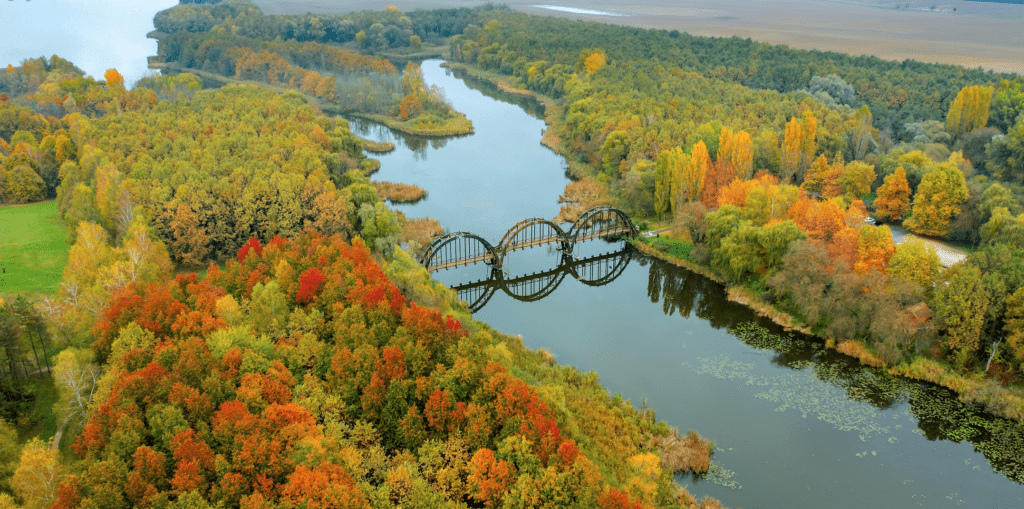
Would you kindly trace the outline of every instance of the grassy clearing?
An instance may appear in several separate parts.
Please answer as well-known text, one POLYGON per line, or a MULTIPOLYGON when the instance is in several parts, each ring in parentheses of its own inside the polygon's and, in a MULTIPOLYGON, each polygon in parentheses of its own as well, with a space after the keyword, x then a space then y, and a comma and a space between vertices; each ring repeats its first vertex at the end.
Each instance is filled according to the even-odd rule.
POLYGON ((52 200, 26 205, 0 207, 0 294, 34 293, 51 294, 57 289, 68 258, 69 248, 65 241, 66 232, 57 210, 56 202, 52 200))

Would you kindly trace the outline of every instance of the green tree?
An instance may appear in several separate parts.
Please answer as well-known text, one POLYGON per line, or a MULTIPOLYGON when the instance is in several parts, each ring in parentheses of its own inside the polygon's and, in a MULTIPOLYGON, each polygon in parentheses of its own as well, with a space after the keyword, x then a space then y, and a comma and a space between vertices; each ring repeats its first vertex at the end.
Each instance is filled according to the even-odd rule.
POLYGON ((990 301, 990 293, 983 283, 981 271, 977 267, 959 265, 948 270, 944 283, 937 285, 935 292, 935 316, 944 333, 943 344, 950 353, 950 358, 963 367, 967 367, 978 348, 990 301))
POLYGON ((871 192, 871 187, 876 178, 875 166, 859 161, 853 161, 845 165, 845 170, 839 178, 838 185, 845 198, 850 201, 856 200, 871 192))
POLYGON ((682 157, 682 151, 678 146, 661 152, 658 156, 655 167, 655 198, 654 207, 660 221, 663 214, 669 210, 674 200, 674 187, 676 180, 677 167, 682 157))
POLYGON ((20 457, 20 446, 17 431, 14 426, 9 423, 0 417, 0 494, 9 493, 14 493, 10 482, 20 457))
POLYGON ((853 151, 854 159, 860 160, 864 158, 871 148, 874 141, 871 130, 873 123, 873 116, 867 104, 866 104, 856 111, 855 125, 850 134, 851 147, 853 151))
POLYGON ((1024 365, 1024 288, 1019 288, 1006 299, 1006 309, 1004 331, 1006 335, 1005 338, 1012 362, 1019 367, 1024 365))

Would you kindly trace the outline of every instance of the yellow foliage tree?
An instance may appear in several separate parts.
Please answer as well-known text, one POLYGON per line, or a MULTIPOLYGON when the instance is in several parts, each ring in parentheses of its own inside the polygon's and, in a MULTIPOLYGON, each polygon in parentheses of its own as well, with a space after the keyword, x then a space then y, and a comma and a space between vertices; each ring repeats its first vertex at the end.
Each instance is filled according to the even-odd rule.
POLYGON ((706 146, 703 141, 698 141, 693 147, 689 156, 680 152, 681 160, 677 166, 676 183, 672 210, 676 210, 676 204, 698 200, 701 196, 710 160, 706 146))
POLYGON ((793 181, 799 173, 801 157, 801 141, 803 137, 801 124, 793 116, 785 127, 784 136, 781 154, 780 167, 780 171, 783 178, 787 183, 793 181))
POLYGON ((606 56, 604 52, 596 52, 586 58, 584 63, 584 67, 588 75, 593 75, 606 65, 606 56))
POLYGON ((736 175, 743 179, 749 179, 751 175, 753 159, 753 155, 752 144, 750 135, 746 131, 742 131, 735 133, 730 129, 723 127, 719 139, 718 150, 716 156, 716 161, 720 162, 727 161, 731 166, 736 175))
POLYGON ((889 261, 886 271, 888 275, 916 283, 925 288, 930 288, 933 282, 939 277, 942 267, 935 249, 919 240, 911 240, 896 246, 894 252, 889 261))
POLYGON ((923 178, 914 197, 913 214, 905 223, 908 229, 919 234, 935 236, 944 236, 948 233, 950 220, 958 215, 961 211, 961 205, 968 200, 968 192, 964 175, 956 166, 948 162, 939 164, 923 178))
POLYGON ((850 200, 857 199, 871 192, 871 184, 876 180, 876 175, 874 166, 860 161, 853 161, 845 165, 845 169, 839 178, 838 184, 841 191, 846 198, 850 200))
POLYGON ((911 210, 910 203, 910 197, 911 191, 906 177, 906 173, 903 167, 897 167, 895 172, 885 177, 883 184, 877 189, 877 198, 875 202, 877 216, 884 221, 896 221, 901 219, 911 210))
POLYGON ((839 184, 840 177, 843 173, 844 167, 842 160, 839 156, 835 163, 830 164, 824 154, 822 154, 812 162, 808 169, 803 183, 800 188, 806 192, 812 194, 816 194, 822 198, 827 199, 838 196, 840 191, 839 184))
POLYGON ((954 138, 971 131, 985 126, 988 121, 990 106, 994 90, 991 86, 974 85, 962 88, 951 104, 946 120, 946 129, 954 138))
POLYGON ((48 507, 54 502, 60 478, 58 458, 58 451, 50 448, 48 444, 35 437, 23 448, 19 464, 12 479, 12 485, 15 491, 24 501, 23 507, 30 509, 48 507))
POLYGON ((853 268, 858 272, 862 273, 873 270, 883 273, 890 259, 895 252, 895 248, 892 242, 892 236, 888 226, 872 226, 864 225, 858 230, 857 260, 853 268))

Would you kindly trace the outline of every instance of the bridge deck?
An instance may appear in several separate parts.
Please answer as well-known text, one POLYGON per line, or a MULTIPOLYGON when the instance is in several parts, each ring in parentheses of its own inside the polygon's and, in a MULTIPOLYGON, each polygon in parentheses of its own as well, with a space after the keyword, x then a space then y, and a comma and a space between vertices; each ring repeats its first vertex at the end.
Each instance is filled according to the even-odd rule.
POLYGON ((564 242, 563 238, 556 235, 520 242, 513 242, 506 248, 506 252, 538 246, 558 242, 564 242))
POLYGON ((428 272, 431 272, 443 269, 454 268, 463 265, 468 265, 489 260, 493 260, 493 255, 489 253, 471 258, 453 260, 440 264, 432 265, 428 268, 428 272))

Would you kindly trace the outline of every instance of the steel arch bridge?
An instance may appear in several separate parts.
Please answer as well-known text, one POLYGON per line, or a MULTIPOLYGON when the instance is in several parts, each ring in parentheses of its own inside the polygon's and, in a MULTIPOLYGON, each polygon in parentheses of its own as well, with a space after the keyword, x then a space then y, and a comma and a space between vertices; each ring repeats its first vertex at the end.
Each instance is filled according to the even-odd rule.
POLYGON ((499 290, 520 301, 527 302, 539 301, 554 292, 563 281, 569 276, 588 286, 602 286, 610 283, 620 276, 628 265, 634 252, 631 246, 627 245, 618 251, 576 260, 568 253, 563 253, 557 267, 542 272, 508 278, 504 276, 502 270, 492 270, 488 279, 452 287, 460 299, 469 303, 469 310, 474 313, 482 309, 499 290))
POLYGON ((617 237, 635 238, 640 232, 626 213, 609 206, 599 206, 582 213, 568 231, 549 220, 538 218, 527 219, 516 224, 507 232, 496 246, 477 235, 467 232, 453 232, 435 239, 426 250, 422 258, 423 264, 430 272, 483 262, 500 269, 506 254, 516 250, 550 244, 558 244, 557 249, 565 253, 570 253, 576 243, 600 238, 617 237))

